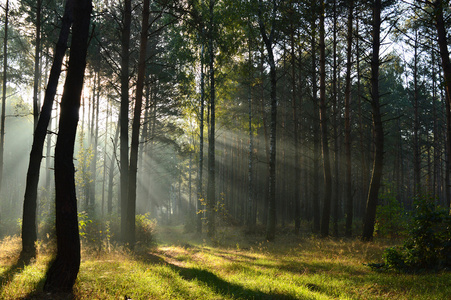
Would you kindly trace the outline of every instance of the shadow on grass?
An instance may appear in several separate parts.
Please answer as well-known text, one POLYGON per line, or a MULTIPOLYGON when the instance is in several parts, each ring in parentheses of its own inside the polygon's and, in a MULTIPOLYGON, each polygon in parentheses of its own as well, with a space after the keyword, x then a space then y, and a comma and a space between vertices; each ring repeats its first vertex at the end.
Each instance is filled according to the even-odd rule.
MULTIPOLYGON (((8 283, 12 281, 15 275, 19 274, 23 271, 25 267, 31 264, 34 259, 37 258, 33 255, 20 255, 15 263, 12 265, 4 272, 0 276, 0 295, 8 283)), ((44 285, 45 279, 45 275, 37 284, 35 290, 23 297, 19 298, 21 300, 36 300, 41 299, 64 300, 70 300, 75 299, 74 293, 66 293, 50 294, 42 291, 44 285)))
POLYGON ((29 265, 31 261, 34 257, 32 256, 26 256, 20 255, 15 263, 12 265, 4 272, 0 275, 0 293, 2 293, 4 288, 13 278, 16 274, 21 273, 25 266, 29 265))
POLYGON ((146 263, 159 264, 163 264, 177 272, 182 279, 189 281, 196 281, 205 284, 214 291, 219 294, 225 296, 230 296, 236 299, 265 299, 288 300, 299 299, 293 296, 270 291, 269 293, 246 288, 241 285, 229 282, 209 271, 197 268, 185 268, 169 262, 162 257, 151 253, 139 253, 141 254, 134 257, 146 263))
POLYGON ((171 264, 167 265, 178 272, 183 279, 191 281, 196 280, 205 284, 217 293, 226 296, 232 296, 233 298, 244 299, 281 299, 285 300, 298 299, 290 295, 281 294, 276 292, 272 293, 267 293, 260 291, 245 288, 242 286, 237 284, 231 283, 219 277, 213 273, 209 271, 195 268, 186 268, 178 266, 171 264))

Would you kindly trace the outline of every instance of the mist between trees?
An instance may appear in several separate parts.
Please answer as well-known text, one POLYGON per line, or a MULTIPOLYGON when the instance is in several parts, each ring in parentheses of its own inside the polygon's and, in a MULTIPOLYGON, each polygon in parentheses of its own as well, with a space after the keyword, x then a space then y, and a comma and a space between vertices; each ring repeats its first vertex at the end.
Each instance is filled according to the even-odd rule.
MULTIPOLYGON (((132 247, 135 243, 135 215, 145 215, 161 224, 184 224, 187 230, 205 233, 212 239, 222 226, 243 226, 249 231, 264 232, 269 241, 277 237, 277 228, 289 228, 298 233, 314 232, 323 236, 358 236, 366 240, 373 239, 377 205, 392 203, 379 195, 390 193, 403 211, 414 208, 414 199, 426 194, 439 206, 450 208, 451 111, 450 106, 451 66, 449 60, 447 33, 450 13, 448 1, 308 1, 150 0, 94 1, 90 24, 85 72, 73 159, 78 213, 94 219, 111 221, 114 238, 132 247)), ((3 104, 0 153, 1 190, 0 232, 1 236, 17 234, 29 216, 36 215, 36 221, 31 221, 31 242, 52 235, 55 205, 54 152, 60 124, 61 102, 74 32, 68 36, 68 50, 62 52, 62 72, 56 88, 42 151, 37 194, 28 215, 22 213, 29 153, 33 143, 33 130, 37 125, 58 48, 65 8, 73 1, 2 1, 1 14, 3 104)))

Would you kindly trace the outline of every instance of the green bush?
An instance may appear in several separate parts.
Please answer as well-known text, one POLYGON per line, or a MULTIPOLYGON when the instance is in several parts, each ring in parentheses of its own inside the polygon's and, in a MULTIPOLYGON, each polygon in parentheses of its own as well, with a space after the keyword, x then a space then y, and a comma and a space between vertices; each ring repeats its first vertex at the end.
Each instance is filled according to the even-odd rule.
POLYGON ((448 209, 444 209, 436 206, 432 198, 426 197, 422 197, 417 200, 410 225, 409 233, 408 237, 402 246, 389 248, 385 250, 383 256, 384 264, 371 266, 382 267, 388 269, 392 269, 409 272, 414 272, 430 270, 439 270, 451 268, 451 217, 448 209))
POLYGON ((405 234, 407 220, 407 216, 403 207, 401 203, 397 199, 397 195, 392 185, 386 183, 384 191, 380 194, 379 199, 379 204, 377 207, 375 227, 375 234, 382 237, 390 237, 388 238, 398 237, 405 234))
POLYGON ((155 242, 154 240, 155 230, 157 222, 155 219, 150 219, 150 215, 151 214, 147 213, 143 215, 141 214, 136 215, 135 219, 136 229, 135 227, 136 233, 136 242, 139 243, 146 245, 151 245, 155 242))

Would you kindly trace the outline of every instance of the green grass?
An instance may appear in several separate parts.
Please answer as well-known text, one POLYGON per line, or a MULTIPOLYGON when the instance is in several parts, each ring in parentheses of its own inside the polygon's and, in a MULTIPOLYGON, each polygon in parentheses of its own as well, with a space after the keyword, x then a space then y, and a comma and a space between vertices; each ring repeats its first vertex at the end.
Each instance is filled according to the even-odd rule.
POLYGON ((451 273, 409 275, 396 273, 377 273, 366 267, 364 263, 380 261, 383 249, 394 244, 389 241, 377 241, 373 243, 363 243, 357 240, 303 238, 288 234, 281 235, 272 244, 257 236, 244 236, 237 234, 237 230, 223 231, 219 246, 214 246, 193 234, 187 234, 179 227, 159 228, 158 245, 150 249, 140 248, 133 253, 117 247, 109 253, 83 252, 81 266, 73 295, 46 296, 42 291, 46 267, 51 259, 50 250, 41 248, 37 259, 24 266, 16 263, 20 248, 20 238, 6 238, 0 245, 0 299, 122 299, 126 296, 135 299, 448 299, 451 294, 451 273))

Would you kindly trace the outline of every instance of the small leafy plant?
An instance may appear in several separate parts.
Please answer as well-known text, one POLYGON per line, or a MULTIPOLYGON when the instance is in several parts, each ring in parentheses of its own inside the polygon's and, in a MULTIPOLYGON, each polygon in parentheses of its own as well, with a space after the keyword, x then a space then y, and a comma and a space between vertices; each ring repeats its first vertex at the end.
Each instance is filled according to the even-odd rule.
POLYGON ((451 217, 448 209, 441 208, 435 205, 434 200, 426 196, 422 196, 416 201, 408 237, 402 246, 387 248, 384 252, 383 256, 384 264, 370 264, 370 267, 377 268, 392 269, 400 271, 409 272, 431 271, 447 269, 451 268, 451 217))
POLYGON ((376 235, 383 237, 393 238, 402 235, 404 235, 406 230, 407 216, 403 207, 401 203, 397 199, 397 194, 392 184, 386 183, 384 191, 380 194, 379 201, 380 203, 377 208, 375 228, 376 235))

